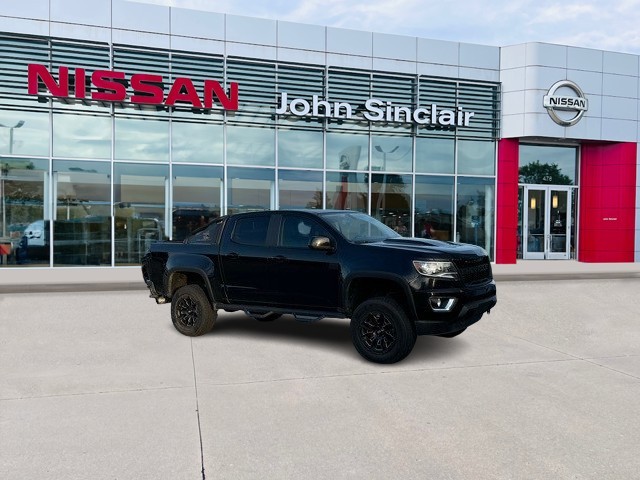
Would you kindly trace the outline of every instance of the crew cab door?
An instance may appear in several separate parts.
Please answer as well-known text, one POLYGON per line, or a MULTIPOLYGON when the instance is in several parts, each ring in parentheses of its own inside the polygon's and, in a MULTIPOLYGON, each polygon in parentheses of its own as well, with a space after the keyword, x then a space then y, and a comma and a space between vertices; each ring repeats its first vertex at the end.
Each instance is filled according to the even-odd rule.
POLYGON ((278 286, 274 279, 271 271, 274 242, 274 226, 270 226, 274 216, 266 212, 259 212, 237 217, 226 227, 220 250, 224 287, 229 303, 247 305, 272 305, 276 303, 278 286))
POLYGON ((279 283, 278 303, 296 308, 314 310, 337 310, 341 303, 341 271, 337 253, 312 249, 309 245, 313 236, 323 236, 331 238, 335 246, 335 240, 325 227, 311 215, 284 212, 278 216, 277 245, 274 251, 271 272, 277 272, 276 277, 279 283))

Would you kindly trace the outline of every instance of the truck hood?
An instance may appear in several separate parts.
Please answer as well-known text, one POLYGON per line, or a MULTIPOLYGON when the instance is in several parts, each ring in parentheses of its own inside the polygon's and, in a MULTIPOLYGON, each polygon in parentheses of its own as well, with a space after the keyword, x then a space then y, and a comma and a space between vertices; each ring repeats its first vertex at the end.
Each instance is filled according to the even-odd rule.
POLYGON ((451 242, 446 242, 438 240, 415 238, 393 238, 367 244, 370 246, 380 248, 388 248, 407 251, 412 251, 424 255, 431 255, 443 254, 455 257, 482 257, 488 255, 485 250, 475 245, 451 242))

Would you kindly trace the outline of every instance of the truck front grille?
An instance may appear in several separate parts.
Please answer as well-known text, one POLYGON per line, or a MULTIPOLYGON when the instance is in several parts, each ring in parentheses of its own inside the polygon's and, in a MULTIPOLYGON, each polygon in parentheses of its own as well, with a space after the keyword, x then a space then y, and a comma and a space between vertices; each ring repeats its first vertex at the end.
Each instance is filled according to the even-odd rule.
POLYGON ((492 273, 490 263, 488 257, 482 257, 474 259, 459 259, 454 261, 460 273, 462 282, 467 285, 486 283, 492 280, 492 273))

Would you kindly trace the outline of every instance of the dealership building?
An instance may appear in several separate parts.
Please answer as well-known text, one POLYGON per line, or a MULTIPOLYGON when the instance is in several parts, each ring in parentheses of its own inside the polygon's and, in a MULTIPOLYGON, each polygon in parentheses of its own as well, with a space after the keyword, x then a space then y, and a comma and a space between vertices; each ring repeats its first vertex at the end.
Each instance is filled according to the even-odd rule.
POLYGON ((219 215, 270 209, 299 208, 351 209, 368 213, 403 235, 480 244, 496 263, 514 263, 519 259, 640 262, 639 59, 637 55, 543 43, 496 47, 335 28, 143 4, 124 0, 23 0, 0 5, 0 270, 88 266, 115 267, 138 265, 150 243, 163 238, 178 240, 219 215))

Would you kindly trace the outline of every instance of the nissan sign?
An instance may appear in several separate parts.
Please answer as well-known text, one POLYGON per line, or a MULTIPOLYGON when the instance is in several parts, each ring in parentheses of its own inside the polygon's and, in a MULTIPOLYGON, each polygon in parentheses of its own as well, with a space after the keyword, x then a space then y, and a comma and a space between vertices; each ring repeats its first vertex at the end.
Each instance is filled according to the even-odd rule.
POLYGON ((588 109, 588 101, 580 87, 572 81, 566 80, 555 82, 543 99, 543 105, 547 110, 551 118, 558 124, 562 126, 571 126, 576 124, 582 117, 588 109), (573 95, 566 95, 566 93, 573 93, 573 95))
POLYGON ((76 68, 72 74, 67 66, 58 67, 58 81, 45 64, 28 64, 28 93, 39 97, 72 98, 83 101, 110 102, 122 102, 129 101, 135 104, 163 105, 171 107, 181 104, 192 108, 209 110, 214 108, 235 111, 239 108, 238 83, 231 82, 227 93, 219 81, 206 78, 203 83, 203 97, 199 95, 192 80, 185 77, 177 77, 172 83, 167 94, 165 90, 165 78, 160 75, 138 73, 128 76, 123 71, 97 70, 89 75, 84 68, 76 68))

